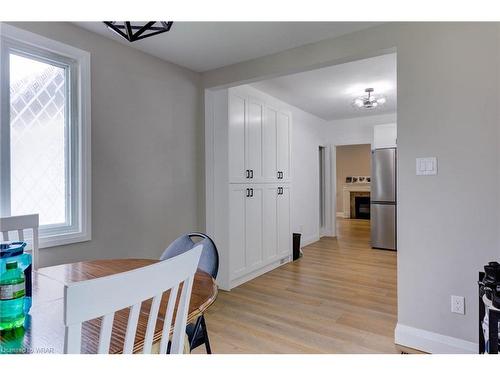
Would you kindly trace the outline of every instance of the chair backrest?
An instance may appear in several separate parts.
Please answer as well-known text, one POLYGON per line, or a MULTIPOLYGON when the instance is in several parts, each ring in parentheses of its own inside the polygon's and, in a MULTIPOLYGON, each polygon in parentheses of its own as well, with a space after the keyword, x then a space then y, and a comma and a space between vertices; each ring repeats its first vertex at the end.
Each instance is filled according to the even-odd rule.
POLYGON ((81 328, 83 322, 97 318, 102 316, 98 348, 98 353, 108 353, 110 345, 114 316, 114 312, 130 307, 123 350, 124 354, 132 354, 139 316, 142 302, 152 298, 146 330, 143 353, 150 354, 161 301, 164 292, 170 290, 170 295, 166 307, 160 346, 160 353, 166 353, 179 286, 182 282, 182 290, 177 307, 170 353, 179 354, 183 352, 186 323, 194 276, 203 246, 197 246, 193 250, 168 260, 137 269, 105 277, 69 284, 65 288, 64 323, 66 328, 64 349, 64 353, 81 353, 81 328))
POLYGON ((39 231, 38 233, 39 225, 39 214, 32 214, 30 215, 26 215, 6 217, 0 218, 0 231, 3 237, 3 241, 9 241, 14 240, 9 234, 9 232, 17 232, 17 237, 15 240, 25 241, 24 230, 32 230, 32 267, 34 270, 38 269, 39 231))
POLYGON ((193 232, 181 236, 178 238, 167 247, 160 258, 162 260, 169 259, 190 250, 197 245, 203 245, 202 256, 201 254, 199 265, 198 263, 198 268, 210 274, 214 279, 217 277, 219 265, 219 257, 217 247, 211 238, 203 233, 197 232, 193 232), (201 241, 195 242, 192 240, 196 238, 201 238, 201 241))

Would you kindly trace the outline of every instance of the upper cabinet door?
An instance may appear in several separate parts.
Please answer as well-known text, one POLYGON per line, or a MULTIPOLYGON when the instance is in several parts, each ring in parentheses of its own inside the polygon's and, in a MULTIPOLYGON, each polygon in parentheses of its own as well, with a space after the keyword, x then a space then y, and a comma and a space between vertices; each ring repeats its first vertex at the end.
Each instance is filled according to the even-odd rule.
POLYGON ((229 157, 229 176, 230 182, 242 182, 246 179, 245 162, 245 134, 246 112, 246 107, 247 103, 245 99, 239 96, 231 95, 229 97, 229 157))
POLYGON ((263 164, 263 179, 266 181, 273 181, 277 180, 277 170, 278 172, 277 163, 277 111, 266 106, 264 116, 263 136, 262 140, 263 144, 262 150, 263 164))
POLYGON ((290 117, 286 114, 278 111, 277 116, 277 171, 281 176, 280 181, 286 180, 290 180, 290 117))
POLYGON ((252 100, 253 101, 248 101, 248 112, 247 110, 248 119, 245 132, 246 140, 246 169, 250 171, 250 175, 249 181, 254 182, 259 182, 262 178, 262 172, 263 168, 262 163, 262 146, 263 124, 263 112, 264 108, 262 104, 252 100))

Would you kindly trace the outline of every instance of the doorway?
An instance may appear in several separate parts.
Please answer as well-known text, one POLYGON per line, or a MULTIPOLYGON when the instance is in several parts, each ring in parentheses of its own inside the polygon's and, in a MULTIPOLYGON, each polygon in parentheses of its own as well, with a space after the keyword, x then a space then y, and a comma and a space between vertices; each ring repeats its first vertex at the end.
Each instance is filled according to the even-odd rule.
POLYGON ((337 211, 336 216, 347 220, 370 220, 371 160, 371 144, 354 144, 352 145, 344 145, 335 147, 336 157, 336 187, 335 196, 337 211))

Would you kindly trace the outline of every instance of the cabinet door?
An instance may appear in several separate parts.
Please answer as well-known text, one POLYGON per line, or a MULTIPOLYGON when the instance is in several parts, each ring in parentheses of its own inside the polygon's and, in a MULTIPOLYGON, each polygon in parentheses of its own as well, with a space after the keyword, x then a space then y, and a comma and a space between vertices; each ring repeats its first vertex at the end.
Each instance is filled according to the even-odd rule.
POLYGON ((247 114, 248 118, 245 134, 246 140, 246 169, 251 170, 253 177, 250 182, 256 182, 262 179, 262 146, 263 124, 263 105, 254 101, 249 101, 247 114))
POLYGON ((234 95, 230 95, 229 100, 229 176, 230 182, 243 182, 245 179, 245 131, 246 109, 246 100, 241 97, 234 95))
POLYGON ((277 167, 278 171, 282 172, 283 176, 282 180, 289 180, 290 176, 290 117, 286 114, 278 111, 277 118, 277 167))
POLYGON ((263 262, 263 253, 262 249, 263 239, 263 224, 262 220, 263 214, 263 187, 253 186, 252 196, 245 199, 245 218, 246 226, 245 224, 246 231, 245 236, 246 262, 247 268, 254 268, 263 262))
POLYGON ((266 185, 264 189, 264 193, 263 208, 264 214, 262 219, 263 223, 263 251, 264 261, 269 261, 277 257, 277 250, 278 242, 277 235, 278 231, 277 212, 277 203, 278 193, 276 185, 266 185))
POLYGON ((263 142, 262 152, 263 158, 263 179, 266 181, 276 181, 278 168, 277 167, 277 111, 266 106, 265 111, 263 133, 262 143, 263 142))
POLYGON ((230 191, 230 203, 229 238, 229 260, 231 277, 245 272, 246 262, 245 249, 246 245, 245 240, 245 214, 246 196, 246 189, 244 186, 236 185, 232 185, 230 191))
POLYGON ((282 186, 282 194, 277 196, 277 205, 278 227, 278 253, 280 256, 287 255, 291 255, 291 241, 290 218, 290 190, 289 186, 282 186))

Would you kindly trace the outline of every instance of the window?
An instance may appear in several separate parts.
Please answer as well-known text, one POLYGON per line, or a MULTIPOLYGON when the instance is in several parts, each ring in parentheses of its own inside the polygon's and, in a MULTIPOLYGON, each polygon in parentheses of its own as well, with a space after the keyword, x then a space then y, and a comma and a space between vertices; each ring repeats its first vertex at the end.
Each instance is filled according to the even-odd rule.
POLYGON ((0 172, 0 216, 9 216, 38 213, 40 221, 40 247, 47 247, 90 239, 90 123, 90 109, 88 97, 90 81, 88 53, 10 26, 2 24, 0 29, 1 43, 1 63, 0 172))

